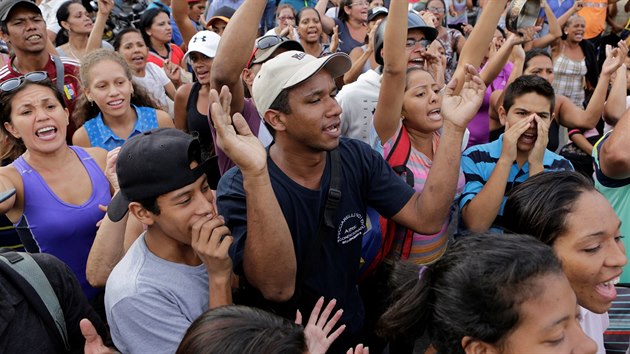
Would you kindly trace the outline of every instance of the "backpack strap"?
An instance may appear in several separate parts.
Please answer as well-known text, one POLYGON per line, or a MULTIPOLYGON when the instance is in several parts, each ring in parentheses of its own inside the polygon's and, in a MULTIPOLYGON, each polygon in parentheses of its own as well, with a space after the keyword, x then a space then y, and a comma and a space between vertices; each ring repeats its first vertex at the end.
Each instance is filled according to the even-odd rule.
POLYGON ((414 177, 412 172, 406 165, 409 159, 411 149, 411 145, 408 133, 404 126, 402 126, 389 154, 385 157, 387 162, 398 175, 402 176, 404 175, 407 184, 413 187, 414 185, 414 177))
MULTIPOLYGON (((327 196, 325 205, 324 216, 325 226, 332 228, 336 228, 333 222, 333 218, 340 201, 341 197, 341 160, 338 149, 335 149, 330 152, 331 158, 331 179, 327 196)), ((320 224, 320 230, 322 227, 321 222, 320 224)))
POLYGON ((56 86, 59 92, 65 97, 66 97, 64 90, 64 80, 65 72, 64 68, 63 63, 60 57, 56 56, 52 56, 53 61, 55 65, 56 73, 56 86))
MULTIPOLYGON (((407 166, 411 150, 411 144, 408 133, 405 127, 401 126, 400 132, 398 135, 386 160, 397 174, 405 177, 406 182, 409 186, 413 187, 415 183, 413 173, 407 166)), ((410 229, 405 229, 405 235, 401 252, 401 259, 408 259, 411 250, 413 238, 413 233, 410 229)), ((387 232, 387 235, 394 235, 396 230, 396 224, 392 221, 388 220, 382 224, 383 228, 382 232, 387 232)), ((388 238, 388 244, 385 245, 385 255, 390 253, 393 237, 388 238)))
POLYGON ((47 328, 51 338, 61 339, 62 344, 66 351, 70 349, 64 315, 57 297, 48 279, 40 267, 28 253, 19 252, 7 252, 0 255, 0 261, 6 263, 13 271, 13 276, 6 271, 8 267, 1 267, 9 277, 13 279, 19 289, 33 306, 34 309, 38 312, 47 328), (54 324, 56 331, 51 330, 51 320, 54 324), (42 301, 44 306, 41 306, 42 301), (37 299, 40 300, 38 304, 37 299))
POLYGON ((336 228, 333 222, 333 218, 341 198, 341 184, 342 180, 341 173, 341 160, 338 149, 335 149, 329 152, 331 159, 331 177, 329 187, 326 198, 323 214, 320 218, 316 239, 313 241, 308 253, 304 260, 301 269, 298 273, 298 275, 302 274, 302 280, 310 267, 312 262, 320 248, 327 231, 326 228, 336 228))

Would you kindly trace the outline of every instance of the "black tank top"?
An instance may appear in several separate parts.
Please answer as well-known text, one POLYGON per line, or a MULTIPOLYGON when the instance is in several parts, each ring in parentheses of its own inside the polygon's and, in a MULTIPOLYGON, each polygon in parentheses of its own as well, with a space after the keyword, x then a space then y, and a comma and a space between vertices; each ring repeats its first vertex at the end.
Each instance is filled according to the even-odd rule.
POLYGON ((197 103, 201 86, 198 82, 194 82, 189 95, 186 107, 187 115, 187 121, 188 131, 192 134, 198 136, 202 149, 202 157, 205 158, 216 155, 207 115, 200 113, 197 109, 197 103))

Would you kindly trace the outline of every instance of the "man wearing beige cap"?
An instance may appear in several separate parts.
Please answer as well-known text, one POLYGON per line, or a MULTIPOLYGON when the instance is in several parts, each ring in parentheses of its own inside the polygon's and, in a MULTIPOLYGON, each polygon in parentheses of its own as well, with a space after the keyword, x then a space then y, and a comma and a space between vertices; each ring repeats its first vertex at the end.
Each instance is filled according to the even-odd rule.
MULTIPOLYGON (((438 232, 453 200, 459 168, 443 167, 441 178, 432 180, 422 193, 417 193, 402 179, 396 175, 379 154, 360 141, 340 137, 340 107, 335 99, 337 89, 333 80, 343 74, 352 66, 349 57, 340 52, 319 59, 302 52, 287 51, 264 63, 253 83, 253 95, 258 111, 274 134, 275 141, 266 151, 251 133, 240 114, 229 117, 229 91, 223 87, 220 97, 216 91, 211 91, 211 109, 219 145, 239 168, 228 171, 220 181, 217 191, 217 206, 235 237, 231 254, 246 303, 265 308, 270 308, 290 318, 298 307, 302 314, 308 314, 319 297, 336 300, 336 305, 344 310, 340 322, 347 328, 331 348, 330 353, 343 352, 364 339, 362 331, 365 311, 356 287, 360 258, 362 236, 366 229, 366 209, 369 205, 381 214, 419 233, 430 234, 438 232)), ((445 121, 448 138, 461 141, 465 130, 445 121)), ((457 150, 455 155, 459 156, 459 144, 453 144, 457 150)))

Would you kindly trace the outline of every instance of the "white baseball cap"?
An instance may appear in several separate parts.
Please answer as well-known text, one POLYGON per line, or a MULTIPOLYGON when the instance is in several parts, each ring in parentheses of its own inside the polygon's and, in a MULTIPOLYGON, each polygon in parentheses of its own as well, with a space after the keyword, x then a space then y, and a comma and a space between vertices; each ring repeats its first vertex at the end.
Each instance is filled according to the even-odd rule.
POLYGON ((252 95, 259 113, 263 117, 265 113, 278 96, 283 89, 287 89, 295 86, 305 81, 317 73, 323 68, 329 72, 333 78, 339 77, 349 70, 352 64, 351 60, 347 54, 339 52, 318 58, 300 51, 288 51, 280 54, 263 64, 255 78, 252 87, 252 95))
POLYGON ((212 31, 205 30, 198 32, 193 36, 189 42, 188 47, 188 51, 185 53, 184 60, 188 62, 189 55, 193 52, 198 52, 208 57, 213 58, 215 57, 219 43, 221 37, 216 33, 212 31))

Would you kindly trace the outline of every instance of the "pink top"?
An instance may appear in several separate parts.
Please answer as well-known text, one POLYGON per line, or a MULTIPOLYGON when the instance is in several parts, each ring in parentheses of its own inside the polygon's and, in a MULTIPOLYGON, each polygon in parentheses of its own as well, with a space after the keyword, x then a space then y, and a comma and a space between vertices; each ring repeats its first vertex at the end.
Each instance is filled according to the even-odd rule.
MULTIPOLYGON (((450 220, 450 216, 444 222, 442 229, 437 234, 431 235, 425 235, 414 233, 409 260, 417 264, 428 264, 438 259, 446 250, 448 243, 448 235, 447 231, 450 220)), ((422 192, 432 165, 432 160, 412 146, 407 166, 413 173, 414 177, 414 189, 418 192, 422 192)), ((404 229, 401 228, 397 233, 392 249, 393 254, 401 254, 404 235, 404 229)), ((405 129, 402 123, 393 137, 383 144, 383 155, 386 156, 390 153, 392 146, 400 133, 401 128, 405 129)), ((460 167, 460 169, 455 199, 456 201, 463 190, 465 183, 464 175, 460 167)), ((438 131, 433 133, 433 152, 437 151, 440 136, 438 131)))
POLYGON ((484 144, 489 142, 489 121, 490 95, 496 90, 504 89, 506 85, 513 68, 513 64, 509 61, 494 80, 491 85, 489 85, 485 93, 482 105, 477 113, 468 126, 470 133, 470 137, 467 148, 475 145, 484 144))

